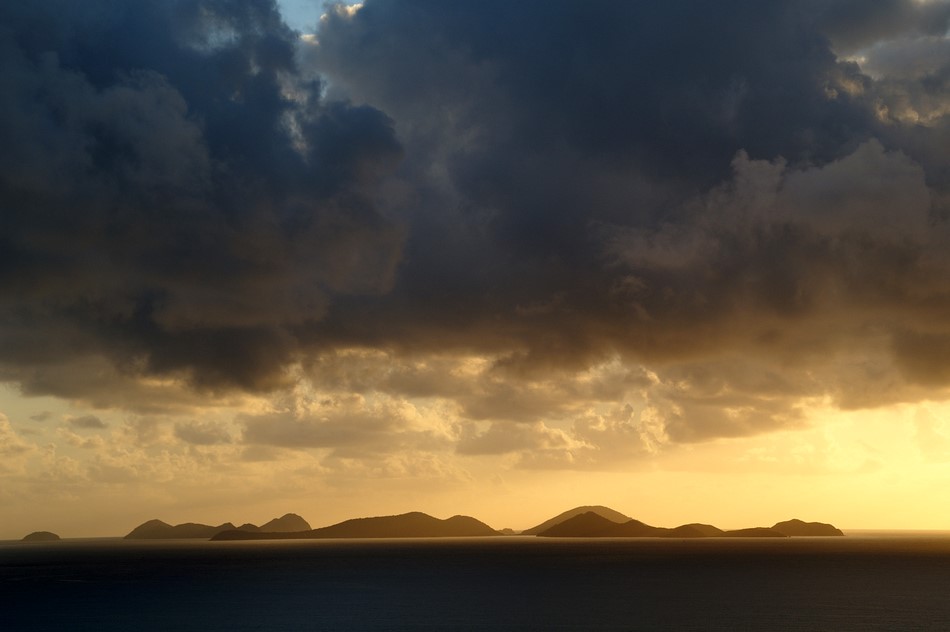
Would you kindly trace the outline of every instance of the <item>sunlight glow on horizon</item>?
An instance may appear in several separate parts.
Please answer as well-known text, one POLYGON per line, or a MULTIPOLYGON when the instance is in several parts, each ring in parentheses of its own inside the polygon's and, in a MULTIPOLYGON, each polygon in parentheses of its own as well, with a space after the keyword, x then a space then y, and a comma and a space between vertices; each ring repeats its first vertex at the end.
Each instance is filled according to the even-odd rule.
MULTIPOLYGON (((381 472, 332 472, 319 467, 315 458, 325 451, 280 449, 282 464, 239 460, 244 449, 237 445, 199 446, 169 453, 171 435, 162 444, 163 457, 147 470, 148 479, 113 478, 107 471, 129 472, 147 453, 121 447, 137 422, 97 411, 109 425, 99 446, 71 444, 65 438, 91 437, 90 431, 68 430, 64 420, 52 436, 51 421, 33 422, 36 434, 19 433, 22 439, 37 446, 21 475, 39 465, 56 479, 79 468, 88 455, 99 453, 90 464, 101 481, 79 494, 36 490, 55 503, 37 511, 28 497, 8 488, 5 502, 13 507, 0 538, 15 538, 42 527, 70 537, 121 535, 148 518, 157 517, 171 523, 262 522, 287 512, 299 513, 316 528, 350 518, 423 511, 442 518, 460 513, 474 516, 496 528, 525 529, 573 506, 601 504, 658 527, 704 521, 726 529, 766 525, 793 517, 829 522, 844 529, 950 529, 950 512, 940 500, 950 482, 950 430, 943 421, 950 413, 950 404, 926 403, 844 413, 820 405, 807 411, 805 428, 749 437, 680 445, 648 460, 617 465, 617 471, 532 470, 519 468, 511 456, 463 458, 454 473, 394 471, 380 478, 381 472), (215 471, 224 467, 241 483, 231 488, 215 471), (54 454, 39 450, 44 436, 59 444, 54 454), (119 493, 131 499, 117 507, 112 499, 119 493), (347 486, 336 488, 333 479, 341 475, 347 486)), ((1 402, 7 410, 34 411, 33 400, 12 397, 8 391, 1 402)), ((62 414, 67 419, 86 411, 72 408, 62 414)))

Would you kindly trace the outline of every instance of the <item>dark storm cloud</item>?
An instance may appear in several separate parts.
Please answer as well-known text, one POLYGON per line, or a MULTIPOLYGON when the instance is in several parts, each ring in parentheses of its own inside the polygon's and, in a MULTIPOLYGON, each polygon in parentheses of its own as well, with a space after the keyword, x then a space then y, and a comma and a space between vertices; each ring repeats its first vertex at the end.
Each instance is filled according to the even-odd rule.
POLYGON ((374 183, 398 158, 400 149, 386 116, 373 108, 321 100, 321 82, 300 72, 294 59, 297 36, 282 24, 273 2, 225 0, 126 3, 101 0, 86 3, 54 2, 4 5, 0 12, 2 59, 0 117, 5 142, 0 157, 3 212, 0 227, 1 361, 22 366, 86 354, 106 356, 126 369, 162 374, 187 373, 198 385, 264 388, 278 384, 282 368, 296 353, 291 327, 320 317, 333 293, 374 293, 387 289, 400 251, 401 229, 374 209, 374 183))
POLYGON ((950 364, 946 361, 950 354, 950 334, 944 331, 937 333, 914 331, 904 331, 895 333, 894 340, 894 352, 898 366, 913 380, 927 386, 941 386, 950 382, 950 364))
POLYGON ((383 393, 395 397, 450 399, 457 405, 458 415, 468 420, 502 420, 520 422, 531 422, 540 418, 563 418, 572 414, 579 405, 586 406, 593 402, 617 402, 629 391, 646 388, 650 383, 643 370, 612 365, 599 368, 593 372, 546 371, 528 375, 512 370, 507 357, 495 362, 478 362, 476 366, 466 366, 467 358, 425 355, 417 358, 384 353, 326 353, 308 366, 308 373, 316 384, 325 389, 362 394, 383 393))
MULTIPOLYGON (((331 13, 319 34, 315 63, 351 92, 394 113, 398 124, 432 142, 431 135, 452 131, 459 139, 438 138, 440 148, 450 145, 449 167, 457 185, 482 206, 522 205, 519 217, 500 217, 516 239, 554 237, 570 211, 584 219, 622 215, 625 220, 650 218, 663 209, 631 209, 627 199, 592 199, 600 182, 590 182, 593 171, 660 176, 666 184, 702 186, 728 175, 727 165, 739 148, 756 157, 784 156, 789 161, 825 161, 852 149, 871 132, 868 111, 848 99, 828 100, 825 87, 845 75, 861 80, 853 66, 837 64, 813 3, 729 1, 717 3, 572 2, 448 4, 421 0, 368 3, 351 18, 348 12, 331 13), (543 217, 551 227, 539 233, 538 221, 543 217)), ((856 12, 846 6, 833 14, 856 12)), ((563 243, 544 241, 549 248, 563 243)))
MULTIPOLYGON (((201 388, 271 389, 286 384, 294 362, 328 390, 452 400, 465 420, 532 424, 641 392, 664 417, 669 437, 680 442, 760 432, 798 423, 794 405, 804 397, 829 395, 853 406, 869 376, 848 359, 866 352, 889 385, 873 404, 916 397, 917 387, 947 385, 948 246, 947 93, 941 64, 876 79, 836 54, 863 50, 878 41, 936 37, 947 28, 947 3, 702 1, 646 2, 442 2, 434 0, 366 1, 362 8, 330 7, 310 45, 297 40, 268 1, 237 0, 122 3, 47 3, 1 9, 0 125, 9 142, 1 152, 0 374, 36 392, 64 392, 83 379, 51 379, 49 368, 98 354, 122 375, 184 375, 201 388), (652 373, 600 382, 586 372, 615 358, 652 373), (452 364, 453 355, 491 357, 490 365, 469 374, 452 364), (368 349, 366 358, 334 355, 340 350, 368 349), (406 367, 436 351, 426 367, 406 367)), ((371 420, 319 423, 304 415, 243 419, 246 442, 276 446, 354 445, 394 431, 371 420)), ((545 435, 500 425, 467 436, 461 452, 502 452, 510 445, 544 447, 545 435)), ((622 415, 608 422, 577 421, 575 437, 654 436, 622 415)))
MULTIPOLYGON (((843 406, 872 405, 920 397, 919 385, 942 386, 945 358, 935 346, 910 363, 902 353, 908 333, 946 322, 947 229, 943 218, 947 185, 943 85, 938 72, 902 74, 898 83, 875 80, 835 53, 870 45, 877 38, 927 38, 947 30, 947 3, 603 3, 485 3, 466 5, 410 1, 366 4, 359 12, 331 11, 309 53, 311 63, 330 78, 331 88, 390 113, 407 152, 399 173, 413 193, 393 203, 412 219, 406 254, 385 320, 363 317, 377 302, 339 303, 327 320, 336 336, 356 342, 389 340, 398 350, 456 345, 497 353, 496 371, 506 376, 497 401, 509 404, 481 412, 493 399, 455 397, 470 418, 499 419, 532 403, 531 384, 555 371, 581 370, 615 354, 653 367, 660 383, 649 395, 665 418, 670 438, 680 441, 757 433, 801 423, 796 403, 809 396, 829 395, 843 406), (765 382, 753 387, 732 365, 749 362, 787 390, 775 394, 765 382), (700 375, 715 370, 721 375, 716 393, 704 394, 700 375), (852 361, 856 352, 866 353, 875 367, 852 361), (913 99, 914 111, 906 115, 898 106, 913 99)), ((516 416, 522 421, 561 415, 550 392, 546 409, 516 416)))
POLYGON ((701 354, 741 342, 752 347, 820 314, 848 311, 851 302, 894 308, 904 287, 937 281, 919 267, 941 244, 931 225, 943 176, 943 148, 895 120, 881 120, 879 87, 854 64, 836 59, 830 39, 850 25, 863 34, 890 20, 893 34, 934 30, 933 20, 945 20, 945 4, 889 3, 887 20, 863 3, 577 3, 569 2, 452 4, 408 1, 366 4, 359 12, 335 11, 324 22, 311 60, 339 90, 391 113, 407 149, 402 175, 413 182, 415 195, 405 206, 414 221, 390 321, 364 320, 340 306, 339 335, 362 339, 367 329, 392 328, 404 340, 446 340, 449 330, 478 339, 483 347, 515 345, 511 366, 587 365, 615 349, 656 360, 701 354), (634 233, 641 237, 615 248, 619 236, 634 233), (761 179, 769 169, 778 169, 771 185, 761 179), (743 172, 736 159, 753 166, 743 172))
POLYGON ((604 344, 586 321, 610 316, 611 291, 618 279, 606 268, 594 226, 649 226, 677 211, 683 200, 728 177, 730 162, 738 150, 770 159, 780 155, 793 164, 824 162, 846 155, 872 134, 872 112, 846 95, 829 100, 826 85, 847 76, 862 81, 853 67, 838 65, 825 39, 805 22, 792 4, 743 2, 654 4, 546 2, 543 9, 529 3, 485 3, 460 5, 428 2, 367 3, 355 16, 332 14, 318 35, 314 62, 342 89, 391 113, 409 149, 404 170, 427 184, 409 212, 432 205, 432 212, 414 224, 402 283, 413 304, 445 305, 426 316, 437 325, 476 320, 495 312, 513 329, 540 322, 531 351, 585 361, 604 344))

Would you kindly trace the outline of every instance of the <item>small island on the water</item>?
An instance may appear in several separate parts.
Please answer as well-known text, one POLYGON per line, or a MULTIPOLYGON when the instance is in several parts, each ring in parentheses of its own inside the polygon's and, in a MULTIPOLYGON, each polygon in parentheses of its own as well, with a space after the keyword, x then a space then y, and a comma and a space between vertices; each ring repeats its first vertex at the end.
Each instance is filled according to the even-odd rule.
POLYGON ((22 538, 22 542, 43 542, 58 541, 62 538, 55 533, 47 531, 37 531, 29 534, 22 538))

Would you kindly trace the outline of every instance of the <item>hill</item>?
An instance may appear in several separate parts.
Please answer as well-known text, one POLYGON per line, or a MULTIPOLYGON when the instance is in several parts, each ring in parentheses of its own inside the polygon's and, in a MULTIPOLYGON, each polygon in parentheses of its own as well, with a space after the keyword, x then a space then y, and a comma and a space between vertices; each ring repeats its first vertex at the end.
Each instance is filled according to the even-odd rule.
POLYGON ((297 514, 289 513, 279 518, 276 518, 262 525, 258 529, 262 532, 295 532, 311 530, 311 525, 305 520, 297 514))
POLYGON ((522 535, 537 535, 544 531, 548 530, 552 527, 576 516, 588 513, 593 513, 602 517, 616 524, 620 524, 628 522, 631 518, 610 508, 603 506, 581 506, 569 510, 547 520, 536 526, 521 532, 522 535))
POLYGON ((684 528, 688 527, 700 533, 706 537, 721 537, 724 533, 724 531, 712 525, 700 523, 691 523, 677 528, 684 528))
POLYGON ((661 537, 682 538, 691 538, 714 537, 722 533, 721 531, 710 525, 688 524, 669 529, 663 529, 667 532, 661 537), (720 532, 720 533, 710 533, 703 527, 708 527, 720 532))
POLYGON ((798 519, 793 519, 777 523, 771 528, 788 536, 798 537, 807 536, 844 536, 843 532, 830 524, 817 522, 805 522, 798 519))
POLYGON ((54 533, 46 531, 39 531, 28 534, 20 541, 27 542, 57 541, 61 539, 60 536, 54 533))
POLYGON ((536 534, 540 537, 611 537, 615 535, 615 530, 623 525, 619 524, 591 511, 579 514, 557 523, 546 529, 536 534))
POLYGON ((652 526, 635 519, 632 519, 614 528, 610 535, 617 537, 664 537, 669 530, 652 526))
MULTIPOLYGON (((634 519, 619 524, 605 518, 593 512, 586 512, 563 521, 537 534, 540 537, 627 537, 631 538, 648 537, 677 538, 693 538, 706 537, 707 530, 716 528, 708 525, 683 525, 672 529, 668 528, 655 527, 634 519)), ((716 529, 719 534, 723 533, 716 529)))
POLYGON ((290 533, 225 531, 213 537, 213 540, 283 539, 378 538, 441 537, 471 537, 500 535, 498 531, 475 519, 467 516, 455 516, 442 520, 420 512, 411 512, 400 515, 351 519, 329 526, 311 530, 290 533))

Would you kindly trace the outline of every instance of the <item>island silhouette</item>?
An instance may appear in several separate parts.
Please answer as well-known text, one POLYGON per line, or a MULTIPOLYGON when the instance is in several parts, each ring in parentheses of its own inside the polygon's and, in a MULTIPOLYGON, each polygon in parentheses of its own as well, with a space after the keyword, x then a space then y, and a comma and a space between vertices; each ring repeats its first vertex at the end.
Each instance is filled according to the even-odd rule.
POLYGON ((549 519, 536 526, 521 532, 522 535, 537 535, 555 526, 579 515, 587 513, 593 513, 615 523, 623 523, 632 519, 632 518, 610 508, 603 506, 596 505, 594 506, 581 506, 568 510, 549 519))
MULTIPOLYGON (((673 528, 655 527, 634 519, 622 521, 605 517, 604 512, 591 511, 577 513, 536 533, 540 537, 654 537, 677 538, 722 537, 778 537, 843 536, 842 532, 830 524, 814 522, 808 523, 796 519, 780 522, 771 527, 756 527, 724 531, 712 525, 697 523, 686 524, 673 528)), ((565 512, 562 516, 573 512, 565 512)))
POLYGON ((250 532, 235 529, 220 532, 210 539, 217 540, 299 539, 352 538, 463 537, 498 536, 502 534, 486 524, 468 516, 458 515, 442 520, 421 512, 411 512, 404 514, 388 516, 351 519, 326 527, 304 531, 287 533, 250 532))
POLYGON ((772 526, 725 530, 703 523, 690 523, 671 528, 650 525, 605 506, 594 505, 573 508, 519 533, 509 529, 497 530, 471 516, 457 515, 443 520, 418 511, 396 515, 356 518, 314 529, 299 515, 290 513, 259 526, 244 524, 238 527, 230 522, 215 526, 196 523, 172 525, 156 519, 145 522, 126 535, 125 539, 209 539, 218 541, 283 539, 480 537, 513 535, 547 537, 582 538, 671 538, 686 539, 720 537, 738 538, 840 536, 845 535, 831 524, 793 519, 779 522, 772 526))
POLYGON ((213 526, 197 523, 187 523, 172 525, 157 519, 150 520, 138 526, 125 536, 125 539, 209 539, 224 531, 238 531, 246 533, 265 532, 270 533, 297 532, 309 530, 311 526, 303 518, 296 514, 288 513, 281 517, 273 519, 259 527, 249 523, 236 527, 233 523, 229 522, 217 526, 213 526))
POLYGON ((38 532, 33 532, 23 537, 21 541, 26 542, 41 542, 58 541, 61 539, 59 535, 48 531, 36 531, 38 532))
POLYGON ((830 524, 818 522, 806 522, 796 519, 792 519, 787 521, 777 523, 772 528, 788 536, 798 537, 807 536, 844 536, 843 532, 830 524))
MULTIPOLYGON (((575 515, 548 528, 538 533, 538 537, 666 537, 689 538, 707 537, 705 532, 701 529, 691 525, 685 525, 671 529, 651 526, 634 519, 630 519, 624 522, 617 522, 609 519, 600 514, 591 511, 575 515)), ((715 535, 723 535, 721 531, 715 535)))

